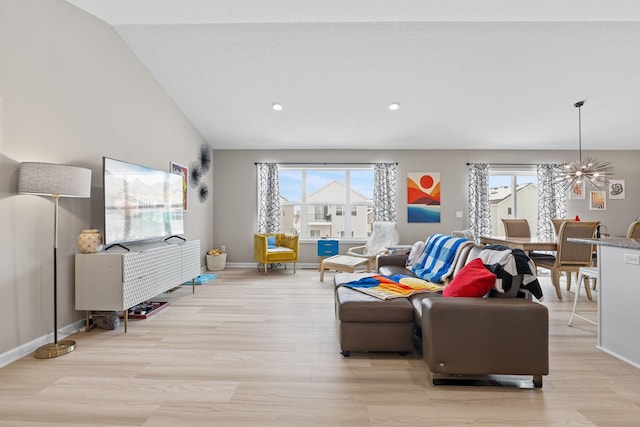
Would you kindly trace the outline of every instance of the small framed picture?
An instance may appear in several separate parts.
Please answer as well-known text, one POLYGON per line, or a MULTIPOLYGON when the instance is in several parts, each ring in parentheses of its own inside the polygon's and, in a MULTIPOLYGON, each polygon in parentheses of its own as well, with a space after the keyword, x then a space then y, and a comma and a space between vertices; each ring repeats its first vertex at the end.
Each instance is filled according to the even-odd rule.
POLYGON ((590 191, 590 210, 606 210, 606 191, 590 191))
POLYGON ((188 207, 187 200, 187 193, 188 185, 187 187, 188 173, 188 168, 172 162, 170 164, 170 172, 173 174, 181 175, 183 180, 183 186, 182 184, 183 192, 183 209, 186 213, 188 207))
POLYGON ((574 185, 570 187, 568 191, 569 191, 568 198, 571 199, 585 199, 585 185, 584 181, 580 183, 575 183, 574 185))
POLYGON ((609 182, 609 186, 608 193, 609 199, 625 199, 625 191, 626 189, 624 180, 616 179, 610 179, 609 182))

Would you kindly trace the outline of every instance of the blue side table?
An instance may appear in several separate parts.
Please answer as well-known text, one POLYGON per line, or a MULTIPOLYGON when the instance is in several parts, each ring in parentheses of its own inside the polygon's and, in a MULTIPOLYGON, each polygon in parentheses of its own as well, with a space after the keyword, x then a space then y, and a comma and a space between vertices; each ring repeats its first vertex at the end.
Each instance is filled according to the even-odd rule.
POLYGON ((338 240, 328 239, 319 239, 317 242, 317 255, 321 257, 325 257, 337 255, 339 252, 338 240))
POLYGON ((318 239, 317 244, 317 255, 322 258, 326 257, 330 257, 339 254, 339 244, 338 240, 330 239, 318 239))

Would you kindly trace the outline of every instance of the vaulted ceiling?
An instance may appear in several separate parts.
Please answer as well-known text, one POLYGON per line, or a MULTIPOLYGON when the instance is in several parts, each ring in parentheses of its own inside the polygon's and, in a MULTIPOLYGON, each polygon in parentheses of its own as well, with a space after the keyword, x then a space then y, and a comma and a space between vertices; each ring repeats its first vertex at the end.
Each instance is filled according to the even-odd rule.
POLYGON ((390 149, 578 149, 578 111, 572 105, 582 99, 582 149, 640 149, 640 2, 620 0, 484 0, 66 0, 111 25, 211 145, 217 149, 293 148, 390 149), (279 112, 271 107, 276 103, 283 107, 279 112), (399 104, 398 110, 389 110, 392 103, 399 104))

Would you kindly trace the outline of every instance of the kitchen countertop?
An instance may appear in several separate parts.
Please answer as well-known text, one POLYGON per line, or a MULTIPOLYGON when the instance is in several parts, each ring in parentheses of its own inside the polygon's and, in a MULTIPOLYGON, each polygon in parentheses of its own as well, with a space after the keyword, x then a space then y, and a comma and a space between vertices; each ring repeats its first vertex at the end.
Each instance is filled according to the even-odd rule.
POLYGON ((601 238, 567 238, 568 241, 598 245, 630 249, 636 249, 640 250, 640 239, 633 239, 622 237, 605 237, 601 238))

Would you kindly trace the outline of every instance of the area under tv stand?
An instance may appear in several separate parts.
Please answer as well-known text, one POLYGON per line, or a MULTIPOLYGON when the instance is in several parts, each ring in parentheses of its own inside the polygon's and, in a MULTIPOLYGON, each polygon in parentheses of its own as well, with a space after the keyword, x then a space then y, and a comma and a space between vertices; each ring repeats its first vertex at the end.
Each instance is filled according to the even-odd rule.
POLYGON ((201 272, 200 240, 193 240, 180 244, 174 244, 152 247, 133 252, 119 253, 104 251, 92 254, 75 254, 75 309, 87 311, 87 329, 89 325, 90 311, 124 311, 124 329, 127 333, 128 319, 128 309, 180 285, 188 280, 192 280, 192 292, 195 292, 195 279, 201 272))

